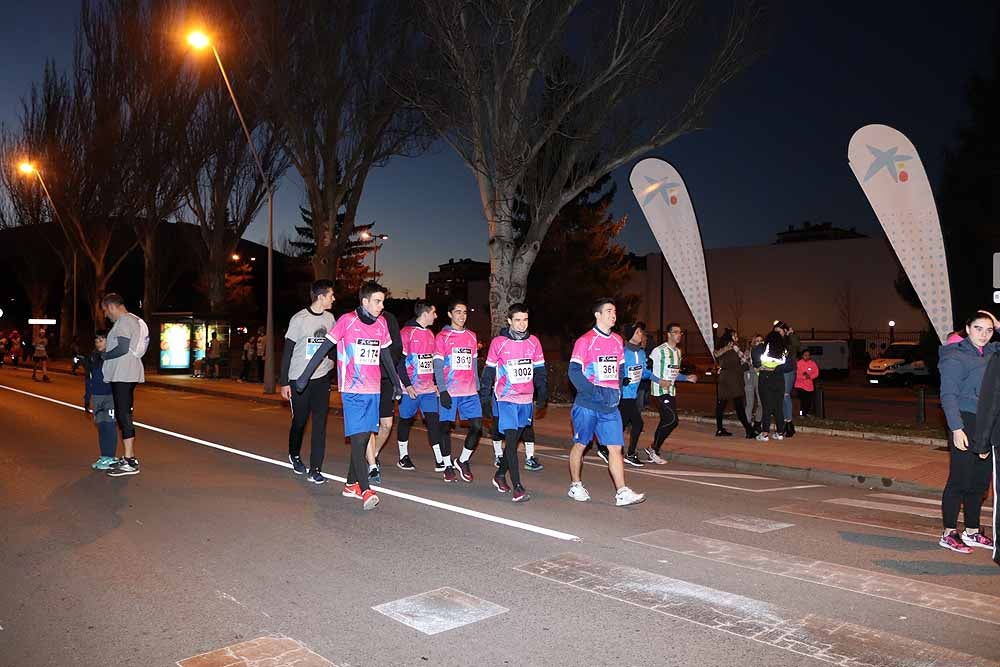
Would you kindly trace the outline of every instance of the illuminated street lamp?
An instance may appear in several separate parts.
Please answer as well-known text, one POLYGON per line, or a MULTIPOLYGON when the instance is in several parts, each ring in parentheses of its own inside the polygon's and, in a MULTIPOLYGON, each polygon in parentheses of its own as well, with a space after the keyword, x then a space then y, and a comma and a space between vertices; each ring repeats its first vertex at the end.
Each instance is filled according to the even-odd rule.
MULTIPOLYGON (((359 233, 359 238, 364 241, 379 240, 384 241, 390 238, 388 234, 373 234, 366 230, 359 233)), ((373 275, 373 279, 377 281, 377 254, 383 244, 375 243, 373 251, 373 264, 372 269, 373 275)))
POLYGON ((890 320, 888 324, 889 324, 890 344, 894 342, 894 332, 896 324, 895 320, 890 320))
MULTIPOLYGON (((208 35, 201 31, 192 31, 187 36, 187 41, 191 47, 200 51, 210 47, 215 58, 241 124, 258 169, 267 186, 268 201, 267 276, 266 352, 264 370, 264 394, 275 394, 275 361, 273 295, 273 207, 274 191, 273 184, 263 168, 262 162, 245 121, 219 54, 208 35)), ((234 260, 239 258, 234 254, 234 260)))
MULTIPOLYGON (((66 234, 65 229, 57 208, 46 185, 41 173, 34 164, 26 160, 19 163, 17 167, 20 173, 28 177, 32 175, 36 176, 51 207, 54 216, 66 234)), ((72 335, 74 338, 77 334, 77 254, 75 248, 73 250, 73 302, 72 335)), ((70 247, 74 247, 71 242, 70 247)))

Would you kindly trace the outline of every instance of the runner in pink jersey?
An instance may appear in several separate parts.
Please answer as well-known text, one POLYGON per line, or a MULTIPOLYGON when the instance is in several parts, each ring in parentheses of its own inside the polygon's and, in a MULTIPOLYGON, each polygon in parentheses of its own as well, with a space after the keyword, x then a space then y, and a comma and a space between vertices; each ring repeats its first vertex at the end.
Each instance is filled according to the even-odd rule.
POLYGON ((450 448, 447 443, 442 445, 440 431, 438 389, 435 383, 433 359, 435 348, 435 336, 429 328, 437 316, 436 307, 422 300, 416 303, 414 309, 415 318, 407 323, 401 331, 403 347, 403 358, 399 361, 398 369, 405 393, 399 405, 400 422, 397 431, 400 456, 397 466, 404 470, 415 470, 414 466, 408 454, 408 443, 410 431, 418 410, 422 413, 427 426, 428 439, 436 460, 435 471, 444 473, 443 478, 445 482, 455 482, 459 478, 452 461, 450 448))
POLYGON ((569 367, 569 377, 577 392, 571 412, 574 440, 569 459, 571 483, 568 493, 569 497, 581 502, 590 500, 590 495, 583 485, 581 479, 584 452, 596 435, 599 444, 607 447, 609 472, 616 489, 615 502, 619 507, 643 502, 645 495, 635 493, 625 485, 623 450, 624 439, 621 416, 618 407, 621 397, 621 385, 630 379, 623 376, 624 349, 621 337, 612 332, 617 316, 614 301, 603 297, 593 304, 592 310, 595 320, 594 327, 578 339, 574 346, 569 367))
POLYGON ((367 445, 373 433, 378 432, 381 373, 383 369, 395 386, 399 386, 399 378, 388 351, 391 344, 391 337, 386 322, 381 316, 384 306, 385 288, 374 282, 368 282, 361 286, 360 295, 361 304, 355 311, 342 315, 316 351, 300 376, 295 381, 295 388, 299 393, 304 390, 310 378, 333 346, 337 345, 339 378, 338 385, 343 400, 344 434, 349 437, 351 445, 351 460, 342 496, 361 499, 365 510, 374 508, 379 502, 378 497, 370 487, 365 455, 367 445))
POLYGON ((440 389, 442 444, 446 442, 450 452, 451 444, 450 437, 458 415, 466 422, 468 428, 462 452, 456 464, 460 477, 469 484, 474 480, 469 461, 476 448, 482 429, 482 410, 478 394, 479 387, 478 374, 478 340, 475 333, 464 328, 468 317, 468 306, 464 301, 456 300, 449 305, 448 313, 451 323, 442 328, 437 337, 434 361, 436 383, 440 389))
POLYGON ((547 401, 547 374, 541 345, 536 337, 528 333, 528 311, 522 303, 511 305, 508 311, 508 328, 491 342, 480 384, 480 400, 486 406, 496 399, 497 413, 494 417, 505 439, 504 457, 492 483, 502 494, 513 488, 512 500, 518 502, 530 499, 520 482, 517 451, 517 444, 525 427, 530 424, 533 416, 532 399, 541 410, 547 401), (509 471, 511 486, 506 485, 506 477, 509 471))

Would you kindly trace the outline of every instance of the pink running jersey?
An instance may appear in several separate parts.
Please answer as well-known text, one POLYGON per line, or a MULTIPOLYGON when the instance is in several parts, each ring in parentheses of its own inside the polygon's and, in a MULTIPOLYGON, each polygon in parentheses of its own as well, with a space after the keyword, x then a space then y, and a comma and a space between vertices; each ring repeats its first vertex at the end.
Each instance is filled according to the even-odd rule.
POLYGON ((332 331, 326 335, 337 347, 339 372, 338 383, 340 393, 369 394, 379 394, 381 390, 381 378, 380 359, 381 351, 391 345, 391 338, 385 320, 380 317, 372 324, 367 324, 353 311, 340 317, 336 322, 332 331))
POLYGON ((469 330, 457 331, 448 326, 442 329, 436 337, 436 348, 434 358, 443 360, 446 386, 440 389, 448 391, 452 397, 476 396, 478 390, 476 378, 478 367, 478 341, 475 333, 469 330))
POLYGON ((496 377, 493 389, 496 400, 520 404, 532 403, 534 393, 533 384, 534 368, 544 365, 544 357, 540 342, 533 334, 524 340, 519 341, 503 336, 495 337, 491 343, 487 356, 486 365, 496 368, 496 377))
POLYGON ((620 365, 624 363, 624 351, 622 338, 617 334, 613 333, 606 335, 593 328, 577 340, 572 351, 571 362, 579 363, 582 367, 584 376, 594 385, 616 390, 620 388, 620 365))
POLYGON ((402 345, 405 358, 405 370, 415 391, 419 394, 427 394, 436 392, 433 368, 433 360, 435 349, 435 338, 432 330, 422 327, 407 324, 401 331, 402 345))

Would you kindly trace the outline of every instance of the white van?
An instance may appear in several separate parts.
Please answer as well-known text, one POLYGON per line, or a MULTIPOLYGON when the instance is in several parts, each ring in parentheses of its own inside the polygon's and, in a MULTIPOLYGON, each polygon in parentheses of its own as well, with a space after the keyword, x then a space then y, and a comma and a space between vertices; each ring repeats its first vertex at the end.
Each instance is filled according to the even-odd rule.
POLYGON ((820 377, 828 377, 847 376, 849 371, 850 353, 847 340, 800 340, 800 351, 809 350, 813 359, 820 370, 820 377))
POLYGON ((882 352, 880 356, 870 362, 867 372, 868 383, 872 385, 908 385, 921 381, 926 382, 930 377, 930 373, 926 363, 921 357, 920 347, 918 342, 895 342, 882 352))

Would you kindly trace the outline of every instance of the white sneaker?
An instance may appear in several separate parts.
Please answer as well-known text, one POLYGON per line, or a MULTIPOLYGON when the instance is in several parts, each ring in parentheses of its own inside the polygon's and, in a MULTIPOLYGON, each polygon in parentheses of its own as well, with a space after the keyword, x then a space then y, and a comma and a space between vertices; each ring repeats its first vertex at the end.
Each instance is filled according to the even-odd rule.
POLYGON ((652 448, 647 448, 644 450, 647 457, 647 461, 659 465, 665 465, 666 461, 659 456, 652 448))
POLYGON ((769 435, 765 433, 761 433, 756 436, 756 440, 759 441, 764 442, 769 441, 769 435))
POLYGON ((576 501, 583 502, 589 501, 591 497, 588 491, 584 487, 581 482, 575 482, 569 487, 568 496, 576 501))
POLYGON ((780 433, 776 432, 772 437, 772 439, 780 441, 784 439, 784 435, 780 433))
POLYGON ((624 506, 642 503, 645 499, 644 494, 634 493, 629 487, 625 486, 618 490, 615 497, 616 506, 624 506))

